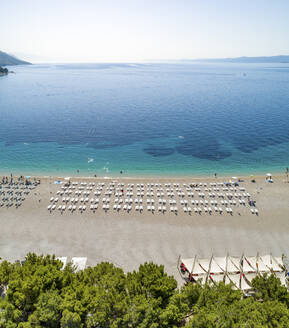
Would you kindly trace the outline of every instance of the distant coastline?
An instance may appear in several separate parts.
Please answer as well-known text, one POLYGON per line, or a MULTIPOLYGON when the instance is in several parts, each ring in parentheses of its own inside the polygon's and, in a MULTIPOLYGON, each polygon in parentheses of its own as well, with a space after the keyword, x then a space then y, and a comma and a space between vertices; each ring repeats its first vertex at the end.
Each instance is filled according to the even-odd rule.
POLYGON ((23 65, 31 65, 31 63, 19 59, 14 56, 8 54, 2 51, 0 51, 0 67, 3 66, 23 65))
POLYGON ((217 58, 197 59, 186 59, 180 61, 184 62, 189 62, 187 63, 194 62, 203 62, 210 63, 208 62, 217 63, 289 63, 289 55, 280 55, 276 56, 267 56, 251 57, 241 56, 243 57, 227 58, 217 58))

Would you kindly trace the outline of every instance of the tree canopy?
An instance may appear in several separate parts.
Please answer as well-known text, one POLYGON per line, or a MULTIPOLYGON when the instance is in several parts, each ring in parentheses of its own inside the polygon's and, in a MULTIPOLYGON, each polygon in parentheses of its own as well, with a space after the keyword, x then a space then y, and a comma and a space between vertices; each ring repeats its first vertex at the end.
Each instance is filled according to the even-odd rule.
POLYGON ((0 66, 0 74, 4 74, 2 75, 7 74, 8 74, 8 69, 6 68, 4 68, 0 66))
POLYGON ((36 328, 45 327, 86 328, 130 327, 151 328, 174 327, 199 328, 276 327, 289 327, 289 296, 287 288, 281 285, 280 280, 272 276, 258 277, 253 280, 254 296, 245 298, 239 290, 233 290, 231 285, 219 284, 201 286, 197 284, 189 284, 177 289, 177 281, 171 276, 167 275, 162 265, 147 263, 141 265, 137 271, 127 273, 110 263, 104 262, 76 273, 72 266, 68 265, 62 271, 62 263, 53 256, 38 256, 34 254, 28 254, 23 264, 3 261, 0 265, 0 327, 15 328, 36 328))

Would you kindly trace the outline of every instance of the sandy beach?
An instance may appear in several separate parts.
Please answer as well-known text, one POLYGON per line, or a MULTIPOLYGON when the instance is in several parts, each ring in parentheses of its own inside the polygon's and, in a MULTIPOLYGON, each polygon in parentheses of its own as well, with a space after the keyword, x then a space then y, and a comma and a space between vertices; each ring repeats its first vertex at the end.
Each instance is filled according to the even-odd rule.
MULTIPOLYGON (((195 254, 206 257, 212 255, 223 256, 228 253, 240 256, 243 252, 249 255, 271 253, 276 256, 283 254, 288 255, 289 239, 289 186, 284 175, 273 176, 274 183, 267 183, 264 176, 255 177, 257 183, 252 183, 248 177, 241 178, 245 181, 240 183, 256 202, 256 206, 259 211, 259 215, 252 214, 248 205, 244 206, 238 204, 233 207, 233 216, 227 213, 219 214, 215 213, 189 214, 180 209, 177 214, 168 212, 164 214, 157 211, 153 214, 145 209, 141 214, 133 209, 130 213, 123 211, 117 212, 111 209, 105 213, 101 207, 94 213, 87 208, 82 214, 77 209, 73 214, 66 209, 62 214, 57 209, 51 213, 47 210, 50 200, 62 186, 53 183, 60 178, 52 177, 40 177, 42 183, 34 189, 20 207, 0 208, 1 231, 0 246, 0 256, 11 261, 21 259, 29 252, 35 252, 39 254, 49 253, 70 258, 74 256, 84 256, 88 258, 87 265, 95 265, 102 261, 108 261, 120 266, 126 271, 136 269, 142 262, 151 261, 165 265, 166 271, 180 281, 177 265, 179 255, 192 258, 195 254)), ((185 178, 181 179, 165 178, 158 179, 154 178, 115 178, 111 179, 97 178, 78 178, 72 178, 72 181, 102 183, 107 184, 113 180, 119 183, 129 184, 148 183, 180 183, 180 189, 184 189, 183 184, 221 182, 228 181, 228 178, 185 178)))

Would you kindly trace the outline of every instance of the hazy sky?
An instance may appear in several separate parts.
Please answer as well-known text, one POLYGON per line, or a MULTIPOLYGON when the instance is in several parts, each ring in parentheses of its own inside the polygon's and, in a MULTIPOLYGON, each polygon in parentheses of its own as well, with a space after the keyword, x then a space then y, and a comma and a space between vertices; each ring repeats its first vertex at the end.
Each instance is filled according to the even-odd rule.
POLYGON ((0 0, 1 15, 0 24, 0 49, 35 62, 88 62, 111 61, 135 61, 164 59, 205 58, 272 55, 285 54, 289 55, 289 0, 0 0))

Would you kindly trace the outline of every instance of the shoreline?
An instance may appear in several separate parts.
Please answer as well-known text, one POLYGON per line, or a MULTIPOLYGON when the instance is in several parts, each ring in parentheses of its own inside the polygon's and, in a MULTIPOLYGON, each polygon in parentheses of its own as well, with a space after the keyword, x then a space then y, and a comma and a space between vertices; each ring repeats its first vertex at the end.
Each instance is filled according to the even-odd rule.
MULTIPOLYGON (((266 173, 262 174, 259 173, 250 175, 246 174, 242 174, 220 175, 218 173, 216 178, 214 175, 186 175, 182 176, 174 175, 173 174, 168 176, 161 175, 147 176, 143 175, 131 176, 126 175, 108 176, 98 176, 68 175, 44 175, 38 174, 34 175, 12 174, 13 178, 22 176, 21 175, 25 177, 28 176, 32 179, 37 178, 35 179, 55 180, 64 179, 68 177, 73 180, 81 179, 88 180, 150 180, 186 180, 190 179, 193 180, 210 180, 214 181, 227 180, 232 180, 233 176, 239 179, 249 179, 253 178, 258 180, 262 179, 266 179, 266 173)), ((286 173, 277 172, 279 173, 272 173, 272 178, 282 179, 282 178, 286 179, 286 173)), ((6 177, 10 178, 10 174, 0 172, 0 177, 6 177)))

